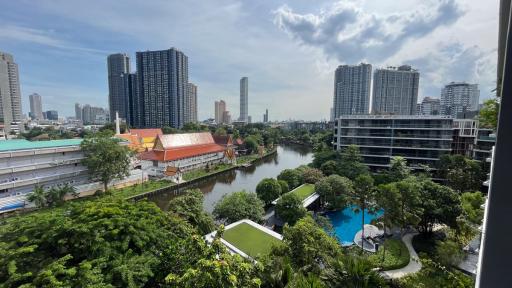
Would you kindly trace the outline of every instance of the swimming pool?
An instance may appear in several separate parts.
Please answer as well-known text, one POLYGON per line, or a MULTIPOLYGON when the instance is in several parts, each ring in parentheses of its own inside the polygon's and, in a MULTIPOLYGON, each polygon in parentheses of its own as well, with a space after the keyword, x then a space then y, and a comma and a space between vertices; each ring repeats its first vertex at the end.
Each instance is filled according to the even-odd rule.
MULTIPOLYGON (((361 230, 362 214, 361 212, 354 212, 355 206, 350 206, 345 209, 326 213, 325 217, 327 217, 331 220, 334 230, 335 235, 343 246, 346 246, 354 244, 353 240, 356 233, 361 230)), ((372 220, 380 217, 383 213, 383 211, 378 211, 374 214, 370 214, 366 209, 365 212, 365 224, 369 224, 372 220)))

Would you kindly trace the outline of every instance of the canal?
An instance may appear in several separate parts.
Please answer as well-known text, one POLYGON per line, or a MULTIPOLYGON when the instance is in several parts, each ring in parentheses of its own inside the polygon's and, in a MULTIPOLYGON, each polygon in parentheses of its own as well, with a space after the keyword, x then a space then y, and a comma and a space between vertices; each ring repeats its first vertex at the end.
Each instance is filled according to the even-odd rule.
MULTIPOLYGON (((293 168, 310 163, 313 155, 311 149, 307 147, 291 145, 277 147, 277 153, 264 159, 256 161, 251 167, 232 170, 212 177, 204 180, 185 189, 198 188, 205 194, 204 203, 204 210, 211 213, 216 202, 220 200, 222 196, 237 191, 244 190, 254 192, 257 185, 263 178, 275 178, 283 169, 293 168)), ((169 191, 150 196, 148 199, 156 203, 162 210, 167 210, 169 201, 181 192, 171 188, 169 191)))

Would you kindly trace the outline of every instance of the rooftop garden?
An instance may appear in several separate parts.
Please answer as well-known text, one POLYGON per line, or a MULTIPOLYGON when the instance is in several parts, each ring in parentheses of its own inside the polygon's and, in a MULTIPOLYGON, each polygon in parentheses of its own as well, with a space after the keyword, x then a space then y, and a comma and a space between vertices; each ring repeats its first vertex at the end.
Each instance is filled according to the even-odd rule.
POLYGON ((303 201, 310 196, 315 193, 315 186, 316 185, 307 183, 300 186, 289 192, 290 193, 292 193, 298 196, 301 201, 303 201))
POLYGON ((263 256, 270 253, 272 246, 280 242, 280 240, 269 234, 247 223, 241 223, 225 231, 222 238, 237 248, 251 257, 255 258, 259 255, 263 256))

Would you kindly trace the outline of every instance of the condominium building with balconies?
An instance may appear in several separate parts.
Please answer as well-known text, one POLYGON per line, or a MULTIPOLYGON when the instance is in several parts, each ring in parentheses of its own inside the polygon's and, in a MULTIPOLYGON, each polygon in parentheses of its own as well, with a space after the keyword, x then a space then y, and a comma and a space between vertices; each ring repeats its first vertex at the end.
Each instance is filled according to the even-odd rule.
POLYGON ((450 154, 452 149, 454 130, 454 118, 443 116, 418 116, 396 115, 349 115, 336 118, 334 130, 334 149, 341 150, 352 144, 359 146, 364 163, 374 169, 389 167, 390 159, 395 156, 401 156, 407 159, 409 165, 414 168, 421 168, 423 164, 435 169, 438 159, 444 154, 450 154))

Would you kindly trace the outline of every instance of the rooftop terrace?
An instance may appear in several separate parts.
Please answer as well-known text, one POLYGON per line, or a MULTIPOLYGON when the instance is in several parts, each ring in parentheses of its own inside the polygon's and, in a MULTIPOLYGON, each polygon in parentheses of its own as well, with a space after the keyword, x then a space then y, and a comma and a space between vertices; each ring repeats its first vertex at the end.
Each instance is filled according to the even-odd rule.
POLYGON ((0 152, 3 152, 19 150, 24 150, 39 149, 60 147, 73 146, 79 146, 83 139, 65 139, 59 140, 37 141, 30 141, 23 139, 14 139, 12 140, 8 140, 0 141, 0 152))

